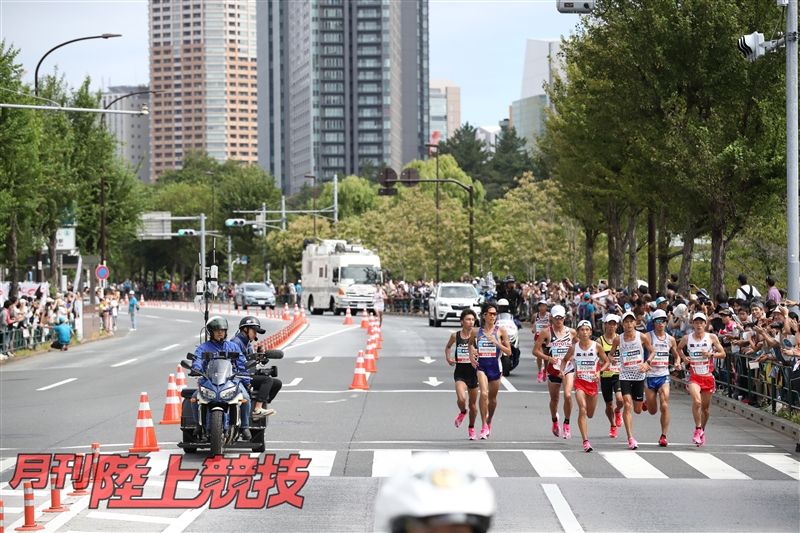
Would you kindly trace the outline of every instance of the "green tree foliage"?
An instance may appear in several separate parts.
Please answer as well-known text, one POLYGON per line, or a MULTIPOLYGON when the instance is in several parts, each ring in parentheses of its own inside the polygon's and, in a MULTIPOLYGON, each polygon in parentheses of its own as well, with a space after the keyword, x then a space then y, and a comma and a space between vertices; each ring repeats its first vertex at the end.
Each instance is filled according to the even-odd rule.
POLYGON ((495 150, 486 166, 488 167, 482 179, 487 192, 487 199, 496 199, 501 197, 505 192, 514 187, 519 182, 515 181, 523 176, 527 172, 532 172, 534 168, 534 163, 528 151, 526 139, 518 135, 514 127, 503 127, 495 145, 495 150))
POLYGON ((455 131, 452 137, 439 143, 439 150, 442 155, 447 154, 451 155, 457 162, 459 167, 468 175, 475 179, 480 179, 486 170, 485 165, 488 159, 488 153, 486 152, 484 143, 476 137, 476 128, 467 122, 455 131))
MULTIPOLYGON (((365 178, 351 175, 338 182, 338 208, 340 220, 352 217, 357 217, 374 208, 377 197, 378 187, 365 178)), ((333 182, 326 182, 317 199, 317 208, 321 209, 333 206, 333 182)))

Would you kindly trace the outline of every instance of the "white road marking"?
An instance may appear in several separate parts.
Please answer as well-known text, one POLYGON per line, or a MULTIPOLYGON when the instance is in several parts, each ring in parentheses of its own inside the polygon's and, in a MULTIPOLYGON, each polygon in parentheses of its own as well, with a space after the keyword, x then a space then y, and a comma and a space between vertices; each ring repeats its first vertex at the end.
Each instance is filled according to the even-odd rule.
POLYGON ((517 390, 506 377, 502 376, 501 379, 501 384, 505 387, 507 391, 512 392, 517 392, 517 390))
POLYGON ((354 330, 358 330, 361 328, 357 326, 350 326, 350 327, 337 331, 327 334, 299 344, 293 344, 282 349, 285 351, 301 346, 324 339, 331 336, 339 334, 345 332, 354 330))
POLYGON ((749 456, 785 474, 797 480, 800 480, 800 463, 786 454, 749 454, 749 456))
POLYGON ((486 451, 450 451, 450 456, 454 459, 463 464, 469 464, 476 474, 482 477, 499 477, 486 451))
POLYGON ((148 465, 151 469, 147 477, 161 476, 167 470, 169 462, 170 455, 174 454, 174 450, 164 450, 156 452, 152 452, 148 454, 149 460, 148 465))
POLYGON ((63 513, 59 513, 54 519, 44 524, 45 530, 52 532, 56 531, 73 518, 82 512, 86 508, 87 508, 90 502, 90 496, 82 497, 77 501, 69 506, 69 511, 63 513))
POLYGON ((157 319, 161 319, 162 317, 151 315, 141 315, 144 317, 157 319))
POLYGON ((301 450, 299 453, 301 457, 311 459, 308 468, 309 476, 329 477, 330 476, 336 454, 336 451, 314 450, 301 450))
POLYGON ((556 514, 562 527, 566 533, 583 533, 583 529, 578 521, 557 485, 553 484, 543 484, 542 487, 556 514))
POLYGON ((114 368, 126 365, 130 363, 134 362, 138 360, 137 358, 133 358, 110 366, 113 368, 114 368))
POLYGON ((429 356, 425 356, 424 358, 418 360, 420 361, 427 364, 430 364, 436 361, 437 360, 433 359, 429 356))
POLYGON ((318 402, 321 403, 331 404, 334 403, 339 403, 347 401, 347 398, 342 398, 344 399, 326 401, 318 402))
POLYGON ((286 387, 291 387, 296 386, 301 382, 303 378, 295 378, 289 383, 287 383, 282 386, 286 387))
POLYGON ((192 323, 192 321, 179 319, 175 319, 175 321, 183 323, 192 323))
POLYGON ((581 475, 564 456, 561 452, 557 451, 541 450, 525 450, 524 453, 530 463, 540 477, 582 477, 581 475))
POLYGON ((674 455, 681 459, 685 462, 711 479, 750 479, 749 476, 745 475, 709 453, 689 452, 674 451, 674 455))
POLYGON ((600 455, 604 457, 610 464, 627 478, 646 479, 666 479, 668 477, 640 456, 632 451, 619 451, 617 452, 601 452, 600 455))
POLYGON ((24 507, 16 507, 4 506, 4 513, 7 514, 19 514, 23 513, 24 509, 24 507))
POLYGON ((373 455, 372 477, 389 477, 396 469, 400 465, 412 459, 412 450, 398 450, 392 449, 390 450, 376 450, 373 455))
POLYGON ((166 524, 170 525, 174 523, 177 518, 133 514, 104 512, 98 511, 92 511, 85 516, 88 518, 107 520, 113 520, 144 523, 159 524, 166 524))
POLYGON ((77 380, 77 378, 70 378, 48 386, 46 386, 35 390, 39 391, 43 391, 51 389, 59 386, 65 384, 69 383, 73 381, 77 380))
POLYGON ((321 356, 317 356, 310 360, 299 360, 294 362, 301 364, 311 363, 315 363, 320 361, 322 357, 321 356))
POLYGON ((439 380, 435 377, 429 377, 429 380, 422 382, 432 386, 435 387, 445 382, 439 380))
POLYGON ((165 529, 162 533, 180 533, 186 529, 202 512, 208 508, 209 504, 208 503, 199 509, 190 509, 181 514, 175 521, 175 522, 165 529))
POLYGON ((16 457, 10 457, 12 458, 0 459, 0 472, 2 472, 14 466, 15 466, 17 459, 16 457))
POLYGON ((179 346, 181 345, 178 343, 176 343, 161 349, 160 351, 167 351, 179 346))

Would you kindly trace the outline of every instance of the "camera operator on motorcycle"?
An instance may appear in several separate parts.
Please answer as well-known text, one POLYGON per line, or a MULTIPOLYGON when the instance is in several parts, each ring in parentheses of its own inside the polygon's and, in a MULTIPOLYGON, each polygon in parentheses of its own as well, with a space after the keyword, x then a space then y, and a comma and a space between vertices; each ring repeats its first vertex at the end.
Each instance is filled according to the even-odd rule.
POLYGON ((516 287, 516 281, 514 275, 508 275, 498 287, 497 294, 498 300, 504 298, 509 302, 508 305, 509 312, 513 315, 515 319, 518 319, 520 306, 522 300, 522 296, 520 292, 516 287))
MULTIPOLYGON (((264 405, 272 402, 282 386, 282 381, 269 375, 256 374, 251 377, 252 388, 255 393, 256 400, 253 412, 253 418, 270 417, 277 412, 273 409, 265 409, 264 405)), ((256 317, 246 316, 239 322, 239 331, 231 342, 237 345, 240 352, 244 354, 246 358, 254 354, 253 342, 257 341, 257 334, 264 334, 265 330, 261 327, 260 322, 256 317)))
MULTIPOLYGON (((204 352, 218 353, 223 352, 236 352, 240 354, 238 358, 232 362, 235 372, 249 377, 242 377, 239 383, 239 390, 245 400, 240 407, 240 413, 242 425, 241 437, 245 440, 251 440, 252 436, 249 427, 250 415, 249 411, 250 399, 247 388, 250 382, 249 374, 246 368, 246 359, 239 345, 233 342, 226 340, 228 327, 227 320, 220 316, 214 316, 209 319, 206 325, 206 329, 211 339, 201 344, 194 352, 197 357, 192 364, 192 369, 200 373, 204 373, 209 362, 201 357, 204 352)), ((195 430, 198 434, 201 430, 199 423, 199 408, 196 401, 191 402, 194 421, 199 424, 195 430)), ((194 392, 193 398, 197 398, 198 391, 194 392)))

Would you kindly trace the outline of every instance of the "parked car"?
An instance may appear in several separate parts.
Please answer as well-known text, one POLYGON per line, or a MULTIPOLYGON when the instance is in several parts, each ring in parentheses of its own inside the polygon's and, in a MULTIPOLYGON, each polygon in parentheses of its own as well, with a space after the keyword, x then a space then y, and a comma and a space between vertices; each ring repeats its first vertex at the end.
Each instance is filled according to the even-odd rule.
POLYGON ((480 304, 478 294, 472 284, 464 283, 441 283, 430 296, 428 309, 429 319, 429 326, 440 327, 441 323, 449 319, 458 321, 463 310, 469 308, 473 310, 480 319, 480 304))
POLYGON ((274 310, 276 303, 275 294, 270 290, 266 284, 262 283, 243 283, 237 287, 234 296, 234 307, 238 310, 240 306, 246 310, 251 306, 260 306, 263 310, 268 306, 274 310))

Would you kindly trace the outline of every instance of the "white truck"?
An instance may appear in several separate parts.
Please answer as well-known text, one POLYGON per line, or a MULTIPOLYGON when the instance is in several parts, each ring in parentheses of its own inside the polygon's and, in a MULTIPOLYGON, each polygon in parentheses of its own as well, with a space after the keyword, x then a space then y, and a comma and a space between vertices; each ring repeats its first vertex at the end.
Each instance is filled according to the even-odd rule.
POLYGON ((306 244, 302 254, 302 294, 301 301, 309 313, 318 315, 328 310, 339 316, 349 306, 353 311, 373 308, 373 298, 376 288, 376 283, 383 282, 379 256, 371 250, 366 249, 359 244, 354 244, 341 240, 322 240, 306 244))

